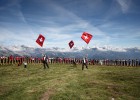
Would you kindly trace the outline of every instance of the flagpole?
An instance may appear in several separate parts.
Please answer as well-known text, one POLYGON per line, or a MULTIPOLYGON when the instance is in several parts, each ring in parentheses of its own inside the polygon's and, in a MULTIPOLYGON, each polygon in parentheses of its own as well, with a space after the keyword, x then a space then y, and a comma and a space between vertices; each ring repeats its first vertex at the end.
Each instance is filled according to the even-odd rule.
POLYGON ((88 45, 89 44, 86 44, 85 49, 87 49, 88 45))
MULTIPOLYGON (((87 51, 88 44, 86 44, 85 48, 87 51)), ((86 54, 85 57, 89 57, 87 55, 89 54, 86 54)))

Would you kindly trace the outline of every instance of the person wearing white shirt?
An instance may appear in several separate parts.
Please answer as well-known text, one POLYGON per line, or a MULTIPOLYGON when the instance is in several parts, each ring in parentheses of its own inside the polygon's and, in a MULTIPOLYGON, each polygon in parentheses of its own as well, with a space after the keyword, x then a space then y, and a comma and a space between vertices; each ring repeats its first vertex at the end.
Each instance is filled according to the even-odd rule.
POLYGON ((43 61, 44 69, 46 69, 46 65, 49 69, 49 66, 47 62, 47 58, 45 54, 43 57, 43 61))
POLYGON ((83 58, 82 66, 82 70, 83 70, 85 65, 88 70, 87 62, 86 59, 87 61, 87 58, 83 58))

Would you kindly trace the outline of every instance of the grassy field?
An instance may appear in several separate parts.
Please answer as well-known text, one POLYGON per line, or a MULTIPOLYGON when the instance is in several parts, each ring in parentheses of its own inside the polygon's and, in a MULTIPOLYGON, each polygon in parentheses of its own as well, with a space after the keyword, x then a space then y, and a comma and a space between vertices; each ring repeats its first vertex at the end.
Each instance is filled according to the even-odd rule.
POLYGON ((19 67, 17 66, 12 65, 6 66, 0 66, 0 100, 114 100, 127 100, 140 100, 140 67, 127 67, 95 66, 89 66, 89 69, 84 69, 82 72, 81 68, 81 64, 76 67, 71 66, 73 65, 59 64, 50 64, 50 69, 43 69, 43 65, 39 64, 29 64, 25 69, 23 65, 19 67))

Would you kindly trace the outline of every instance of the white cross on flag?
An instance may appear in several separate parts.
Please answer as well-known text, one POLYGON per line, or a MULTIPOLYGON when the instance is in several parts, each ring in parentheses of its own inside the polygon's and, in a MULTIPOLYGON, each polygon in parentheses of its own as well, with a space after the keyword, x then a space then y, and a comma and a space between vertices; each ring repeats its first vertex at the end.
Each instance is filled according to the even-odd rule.
POLYGON ((37 43, 42 47, 45 39, 46 38, 42 35, 40 33, 36 41, 36 43, 37 43))
POLYGON ((74 45, 74 42, 71 40, 69 43, 70 50, 74 45))
POLYGON ((82 36, 80 37, 88 44, 93 36, 90 34, 86 32, 83 32, 82 36))

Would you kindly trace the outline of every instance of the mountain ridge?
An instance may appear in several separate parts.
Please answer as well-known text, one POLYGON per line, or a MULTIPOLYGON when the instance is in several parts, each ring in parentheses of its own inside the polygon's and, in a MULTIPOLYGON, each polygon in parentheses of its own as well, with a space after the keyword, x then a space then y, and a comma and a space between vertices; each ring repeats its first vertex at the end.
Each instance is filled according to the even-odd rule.
POLYGON ((140 59, 140 49, 136 47, 132 48, 119 48, 105 47, 101 47, 85 48, 81 48, 75 47, 72 49, 68 49, 55 47, 49 48, 40 48, 30 47, 23 45, 19 46, 9 46, 11 47, 0 46, 0 56, 11 56, 9 55, 18 56, 29 56, 40 57, 44 54, 46 54, 51 57, 64 57, 81 58, 87 56, 88 58, 95 59, 140 59))

